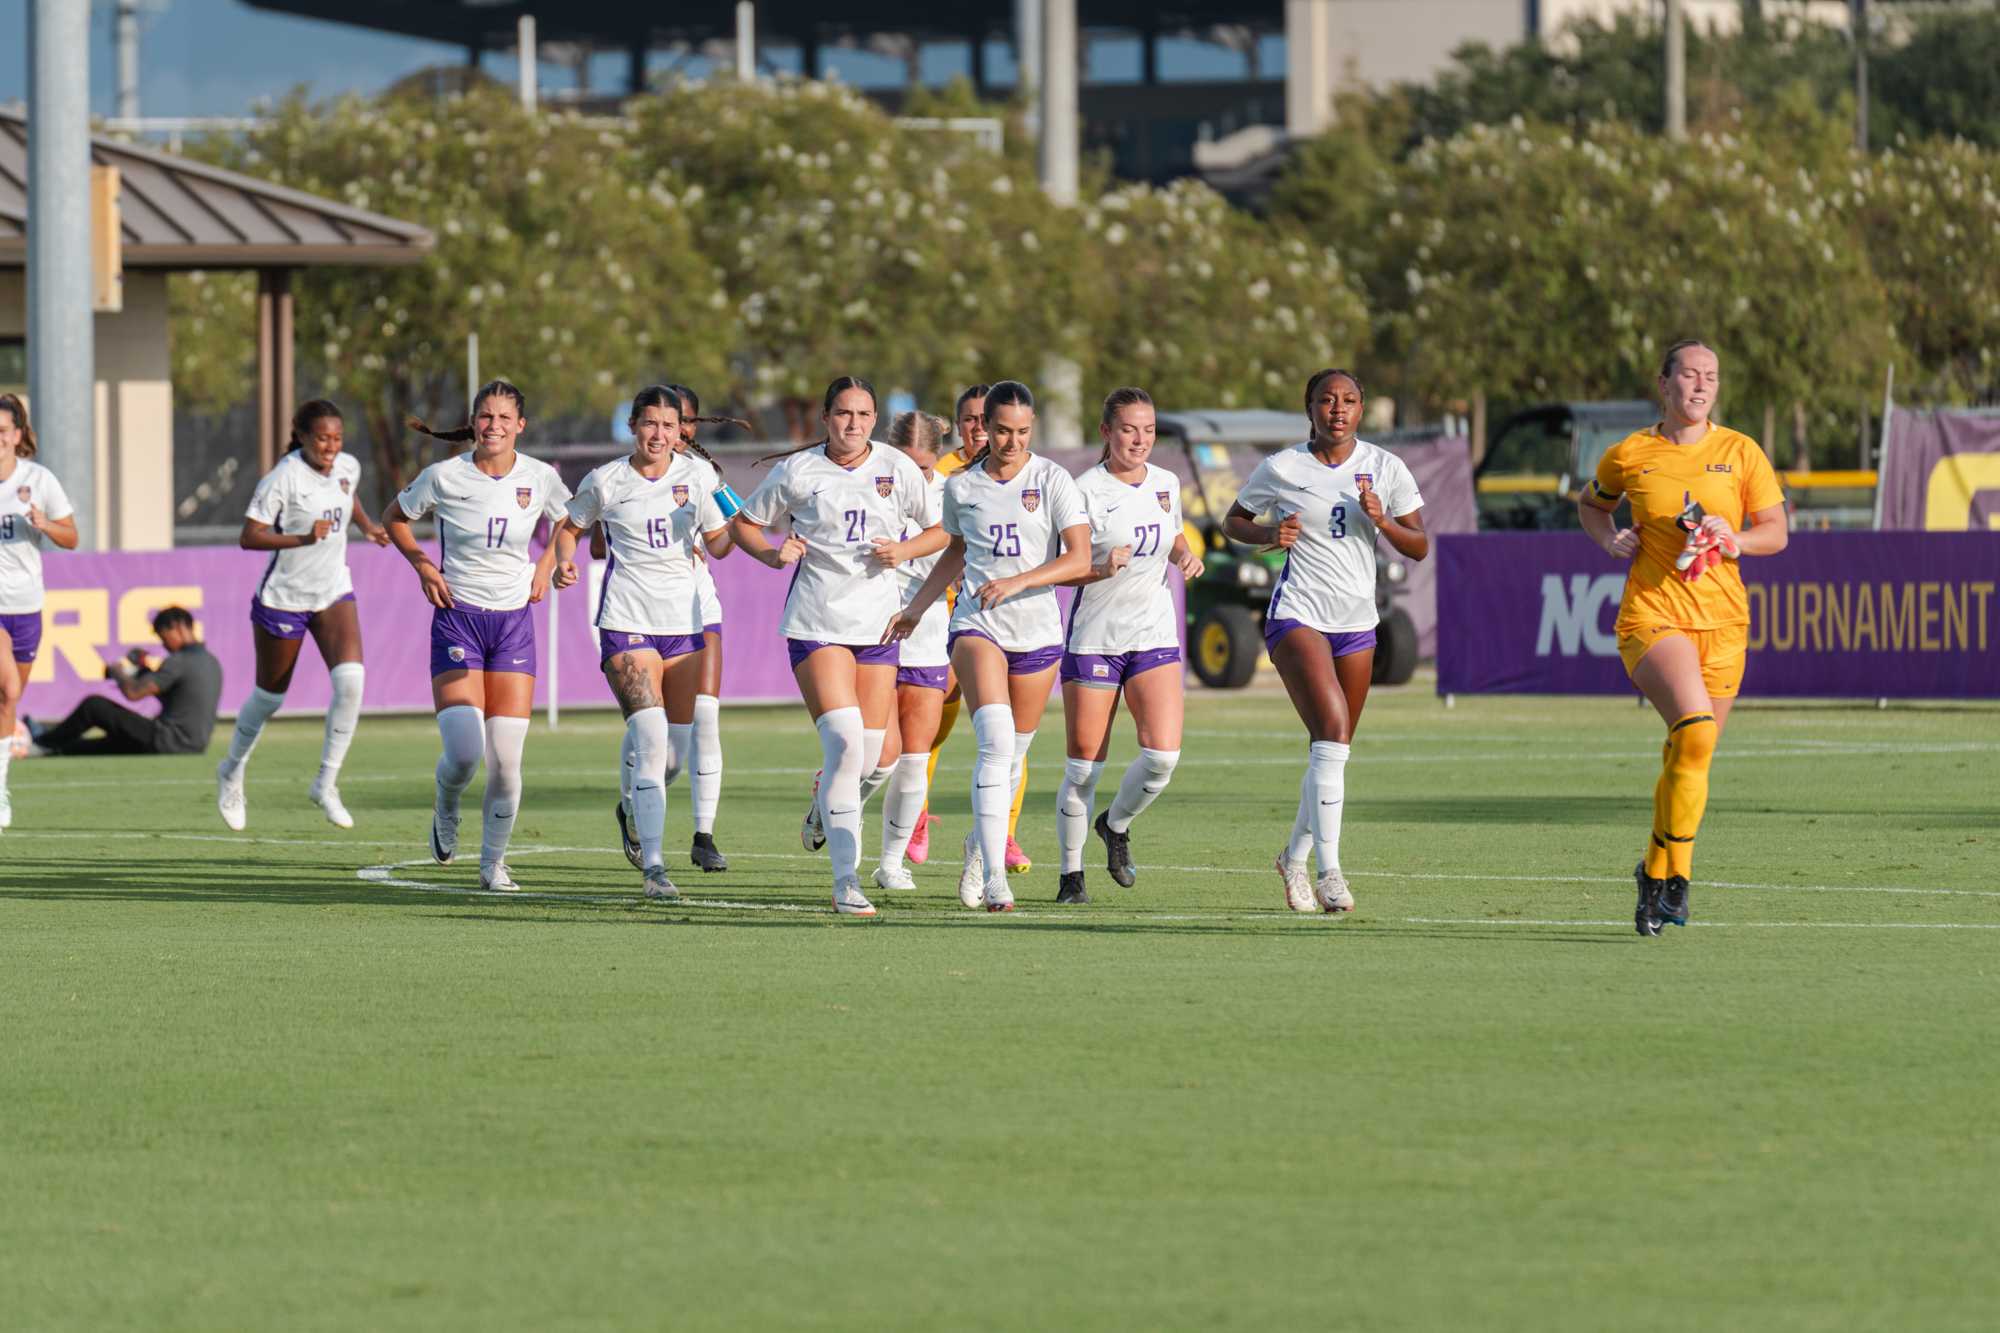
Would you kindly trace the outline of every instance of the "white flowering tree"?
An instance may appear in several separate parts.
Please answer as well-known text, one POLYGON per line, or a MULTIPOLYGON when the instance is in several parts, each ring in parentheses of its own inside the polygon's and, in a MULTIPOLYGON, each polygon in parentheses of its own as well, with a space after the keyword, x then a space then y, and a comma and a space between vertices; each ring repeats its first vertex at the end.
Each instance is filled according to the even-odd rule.
POLYGON ((1082 322, 1091 331, 1085 356, 1085 384, 1104 390, 1127 383, 1144 387, 1162 404, 1183 406, 1299 408, 1306 377, 1321 366, 1350 363, 1368 340, 1367 312, 1333 248, 1288 223, 1264 222, 1237 210, 1205 185, 1183 180, 1163 189, 1134 185, 1104 193, 1081 212, 1090 252, 1082 322))
POLYGON ((1888 288, 1902 341, 1917 364, 1898 380, 1929 396, 1951 402, 2000 396, 2000 153, 1965 142, 1936 142, 1902 145, 1874 159, 1858 162, 1832 183, 1828 202, 1853 220, 1874 268, 1888 288))
POLYGON ((882 389, 907 386, 931 409, 945 411, 954 387, 973 380, 1030 373, 1051 350, 1070 350, 1080 339, 1070 315, 1079 241, 1074 215, 1048 206, 1023 159, 994 154, 964 136, 898 129, 875 104, 836 83, 779 81, 696 85, 634 103, 635 141, 663 187, 701 200, 690 212, 702 249, 721 272, 738 322, 730 384, 740 400, 787 402, 798 430, 809 429, 823 384, 843 372, 869 377, 882 389))
MULTIPOLYGON (((716 271, 697 249, 681 197, 646 170, 625 129, 556 115, 529 117, 505 96, 487 92, 439 101, 392 98, 312 106, 295 97, 250 136, 207 144, 203 154, 226 166, 425 226, 437 238, 434 257, 400 268, 327 268, 302 271, 296 283, 299 382, 363 412, 386 482, 398 485, 419 460, 406 456, 402 417, 412 411, 456 424, 463 413, 465 335, 480 333, 482 369, 520 384, 531 414, 574 411, 603 419, 640 383, 669 374, 695 384, 719 383, 737 319, 716 271)), ((242 275, 192 275, 174 287, 174 370, 177 395, 197 406, 228 405, 253 381, 254 285, 242 275)))
POLYGON ((1449 141, 1424 143, 1403 163, 1334 183, 1362 200, 1372 226, 1356 229, 1351 261, 1364 268, 1381 335, 1376 350, 1414 390, 1433 400, 1482 392, 1502 401, 1629 396, 1649 392, 1662 348, 1678 336, 1702 336, 1722 350, 1730 406, 1807 404, 1848 421, 1891 359, 1896 345, 1889 302, 1849 224, 1803 167, 1762 150, 1749 136, 1703 135, 1677 145, 1616 124, 1580 133, 1519 124, 1473 127, 1449 141))

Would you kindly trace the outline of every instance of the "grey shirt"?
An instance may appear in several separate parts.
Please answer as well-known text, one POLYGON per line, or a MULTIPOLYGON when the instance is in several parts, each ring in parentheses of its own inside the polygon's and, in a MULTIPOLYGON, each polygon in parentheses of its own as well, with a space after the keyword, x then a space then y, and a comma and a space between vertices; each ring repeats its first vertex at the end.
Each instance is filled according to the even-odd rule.
POLYGON ((149 677, 157 685, 161 702, 154 747, 156 754, 199 753, 206 749, 215 726, 223 675, 219 662, 202 644, 192 643, 170 654, 149 677))

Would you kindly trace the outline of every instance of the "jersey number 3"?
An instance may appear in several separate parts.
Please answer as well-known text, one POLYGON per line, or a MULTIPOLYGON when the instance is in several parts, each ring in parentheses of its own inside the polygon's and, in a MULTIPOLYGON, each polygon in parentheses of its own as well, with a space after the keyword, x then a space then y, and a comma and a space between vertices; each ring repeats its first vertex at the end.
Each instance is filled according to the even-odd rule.
POLYGON ((1332 508, 1329 521, 1330 534, 1334 539, 1343 538, 1347 535, 1345 507, 1344 503, 1332 508))

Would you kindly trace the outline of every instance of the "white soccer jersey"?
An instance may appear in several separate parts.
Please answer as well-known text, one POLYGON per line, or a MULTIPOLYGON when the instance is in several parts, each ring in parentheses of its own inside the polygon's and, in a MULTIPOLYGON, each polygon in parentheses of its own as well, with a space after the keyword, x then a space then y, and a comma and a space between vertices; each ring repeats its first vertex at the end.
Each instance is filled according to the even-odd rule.
POLYGON ((851 645, 875 645, 900 607, 900 579, 870 558, 876 538, 897 538, 909 526, 921 531, 938 523, 921 470, 896 448, 872 441, 868 453, 849 469, 829 460, 824 444, 788 456, 776 464, 745 503, 743 513, 759 526, 772 527, 785 523, 808 544, 806 552, 794 569, 780 631, 787 638, 851 645))
POLYGON ((953 474, 946 484, 943 516, 945 531, 965 541, 965 573, 950 623, 950 632, 978 630, 1008 651, 1023 651, 1060 645, 1063 639, 1058 598, 1052 586, 1022 592, 990 610, 982 608, 975 593, 986 583, 1028 571, 1056 558, 1062 551, 1061 533, 1065 528, 1088 524, 1089 517, 1072 478, 1062 467, 1034 454, 1010 481, 996 481, 982 463, 953 474))
MULTIPOLYGON (((940 596, 925 613, 916 630, 903 644, 900 653, 900 665, 910 667, 935 667, 949 665, 947 646, 951 608, 945 597, 940 596)), ((898 569, 902 584, 899 594, 905 606, 912 600, 942 556, 941 552, 907 562, 898 569)), ((946 477, 934 473, 925 483, 933 512, 941 514, 946 477)), ((905 528, 904 539, 917 535, 915 528, 905 528)))
POLYGON ((326 538, 306 546, 274 551, 256 592, 257 600, 270 609, 306 613, 322 610, 352 591, 352 578, 346 559, 348 526, 360 474, 359 460, 346 452, 336 455, 329 474, 322 474, 307 461, 303 451, 293 450, 259 481, 245 515, 285 535, 308 534, 317 520, 324 518, 333 525, 326 538))
POLYGON ((1080 587, 1072 604, 1066 644, 1070 652, 1104 655, 1177 647, 1180 643, 1169 586, 1169 554, 1182 530, 1179 478, 1165 469, 1148 464, 1143 478, 1137 483, 1120 482, 1101 464, 1078 477, 1076 487, 1090 518, 1093 564, 1103 561, 1115 547, 1130 547, 1130 564, 1113 578, 1080 587))
POLYGON ((1299 516, 1302 531, 1289 552, 1266 618, 1294 620, 1322 632, 1357 632, 1376 628, 1376 529, 1360 507, 1357 478, 1367 476, 1389 516, 1400 518, 1422 507, 1423 500, 1408 469, 1394 454, 1360 440, 1345 463, 1331 468, 1314 456, 1308 442, 1269 456, 1251 473, 1235 502, 1254 515, 1299 516))
POLYGON ((683 456, 674 458, 661 478, 648 480, 625 457, 599 467, 586 476, 566 508, 571 521, 584 529, 603 522, 609 559, 594 623, 601 628, 649 634, 700 634, 701 602, 695 553, 703 534, 721 529, 725 522, 705 484, 707 470, 691 467, 683 456))
POLYGON ((526 605, 532 581, 531 536, 540 518, 558 522, 564 517, 571 493, 552 466, 517 452, 513 469, 503 477, 492 477, 475 467, 471 450, 425 468, 396 499, 404 514, 413 519, 435 510, 442 554, 440 567, 455 602, 487 610, 514 610, 526 605))
POLYGON ((42 611, 44 598, 41 547, 44 537, 28 523, 29 507, 39 508, 47 522, 72 517, 74 508, 58 480, 48 469, 29 459, 17 459, 12 475, 0 484, 0 614, 27 614, 42 611))

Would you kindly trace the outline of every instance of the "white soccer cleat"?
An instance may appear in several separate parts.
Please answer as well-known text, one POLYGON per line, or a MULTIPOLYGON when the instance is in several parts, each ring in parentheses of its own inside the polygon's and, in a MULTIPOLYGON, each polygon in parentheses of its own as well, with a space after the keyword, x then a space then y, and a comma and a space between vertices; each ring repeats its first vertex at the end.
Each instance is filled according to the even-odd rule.
POLYGON ((1318 907, 1325 912, 1333 914, 1351 912, 1356 904, 1342 873, 1337 869, 1322 872, 1316 881, 1314 894, 1318 907))
POLYGON ((481 867, 481 886, 483 890, 510 893, 520 891, 520 886, 514 881, 506 864, 502 861, 489 868, 481 867))
POLYGON ((433 819, 431 830, 431 855, 438 864, 449 864, 455 859, 461 818, 457 810, 446 811, 441 798, 434 804, 433 819))
POLYGON ((1289 861, 1282 850, 1276 858, 1274 864, 1282 879, 1286 904, 1289 909, 1301 913, 1312 913, 1320 911, 1304 861, 1289 861))
POLYGON ((353 829, 354 821, 341 799, 337 787, 331 786, 322 787, 316 780, 308 791, 308 799, 320 808, 329 822, 342 829, 353 829))
POLYGON ((662 901, 674 901, 680 897, 678 888, 672 882, 663 866, 655 866, 644 870, 644 897, 649 900, 662 901))
POLYGON ((832 896, 833 906, 836 914, 869 917, 876 916, 876 908, 862 893, 857 879, 847 879, 836 884, 832 896))
POLYGON ((878 888, 887 891, 913 891, 916 887, 913 876, 909 870, 902 866, 889 866, 885 864, 877 867, 873 873, 873 879, 878 888))
POLYGON ((229 766, 226 759, 217 767, 217 809, 225 825, 233 831, 243 831, 247 824, 247 812, 242 769, 240 765, 232 778, 228 773, 229 766))
POLYGON ((964 844, 962 866, 958 886, 958 895, 963 906, 973 910, 983 905, 985 879, 983 855, 975 831, 967 834, 964 844))
POLYGON ((1015 900, 1003 877, 994 880, 986 886, 983 897, 983 905, 988 913, 1010 912, 1015 910, 1015 900))
POLYGON ((11 827, 12 816, 10 795, 4 788, 0 788, 0 832, 11 827))

